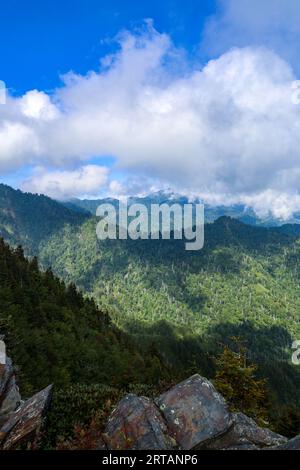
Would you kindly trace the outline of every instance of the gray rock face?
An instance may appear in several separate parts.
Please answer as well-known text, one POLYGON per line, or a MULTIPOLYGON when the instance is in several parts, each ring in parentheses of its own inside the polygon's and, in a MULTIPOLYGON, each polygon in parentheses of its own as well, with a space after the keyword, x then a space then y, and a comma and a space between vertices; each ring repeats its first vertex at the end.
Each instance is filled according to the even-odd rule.
POLYGON ((127 395, 121 400, 109 419, 104 437, 105 443, 109 449, 121 450, 128 449, 166 450, 176 448, 186 450, 192 449, 207 450, 252 450, 271 449, 296 450, 300 449, 300 436, 289 441, 287 438, 275 433, 268 429, 259 427, 253 420, 242 413, 229 413, 223 398, 208 380, 198 375, 195 375, 175 386, 154 401, 147 398, 134 395, 127 395))
POLYGON ((12 362, 10 358, 6 357, 6 363, 0 365, 0 426, 7 420, 9 416, 17 407, 21 399, 18 388, 16 382, 12 362))
POLYGON ((300 450, 300 435, 299 435, 294 438, 290 440, 285 444, 271 449, 282 450, 300 450))
POLYGON ((9 380, 13 374, 13 367, 11 359, 8 357, 6 357, 6 363, 4 364, 0 364, 0 399, 2 398, 9 380))
POLYGON ((253 420, 242 413, 233 413, 232 415, 233 423, 230 429, 222 436, 214 440, 208 442, 201 447, 204 449, 210 449, 215 450, 219 449, 226 450, 238 450, 243 449, 252 450, 281 445, 287 442, 287 438, 273 432, 266 428, 262 428, 258 427, 254 420, 253 420))
POLYGON ((19 404, 21 400, 21 396, 20 395, 18 385, 17 387, 15 377, 16 376, 12 375, 8 382, 3 400, 1 404, 0 411, 0 425, 5 422, 5 420, 9 417, 11 413, 15 411, 19 404))
POLYGON ((143 449, 161 449, 159 450, 171 449, 175 443, 169 435, 167 428, 158 410, 153 402, 147 398, 138 396, 133 394, 128 394, 120 401, 117 407, 113 412, 109 420, 105 431, 104 438, 109 449, 119 450, 126 449, 138 450, 143 449))
POLYGON ((156 402, 171 432, 175 437, 181 448, 185 450, 196 448, 204 442, 215 438, 220 435, 224 434, 231 426, 231 417, 229 413, 224 399, 215 389, 213 385, 206 379, 197 374, 177 385, 159 397, 156 402))
POLYGON ((11 359, 5 355, 5 363, 0 363, 0 449, 13 449, 26 440, 33 440, 37 434, 42 423, 44 414, 50 399, 52 386, 50 386, 38 393, 28 400, 22 403, 21 398, 17 384, 13 365, 11 359))
POLYGON ((43 421, 44 414, 48 405, 51 395, 52 387, 51 385, 46 388, 32 397, 24 403, 14 412, 0 429, 0 448, 5 449, 14 449, 24 441, 33 440, 40 428, 43 421))
MULTIPOLYGON (((300 450, 300 436, 290 440, 267 429, 261 428, 251 419, 242 413, 229 413, 225 401, 208 380, 197 374, 170 389, 155 400, 131 394, 126 395, 118 404, 110 417, 103 435, 98 444, 98 449, 125 450, 164 450, 181 449, 185 450, 196 449, 230 450, 245 449, 300 450)), ((22 404, 11 360, 7 356, 5 364, 0 364, 0 449, 16 449, 21 444, 29 441, 35 446, 51 396, 52 386, 49 386, 22 404)))

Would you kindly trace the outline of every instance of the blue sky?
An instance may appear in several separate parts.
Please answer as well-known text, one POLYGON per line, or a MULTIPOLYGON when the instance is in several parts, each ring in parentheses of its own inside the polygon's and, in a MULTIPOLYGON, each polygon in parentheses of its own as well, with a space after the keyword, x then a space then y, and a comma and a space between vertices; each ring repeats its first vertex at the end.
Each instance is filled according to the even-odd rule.
POLYGON ((261 215, 271 211, 276 217, 287 218, 300 208, 299 178, 300 174, 300 85, 300 2, 296 0, 202 0, 128 1, 65 0, 59 1, 12 0, 1 4, 0 55, 0 80, 5 82, 7 89, 6 104, 0 104, 0 181, 27 191, 43 193, 58 199, 109 195, 120 196, 144 193, 166 188, 193 196, 200 196, 212 204, 243 203, 252 207, 261 215))
POLYGON ((157 29, 161 32, 168 32, 176 45, 186 48, 191 54, 198 47, 203 27, 208 16, 215 12, 215 0, 154 0, 150 1, 122 0, 51 0, 12 0, 1 3, 0 55, 1 59, 1 79, 7 83, 12 93, 18 95, 32 89, 50 90, 60 85, 59 75, 72 70, 81 74, 97 69, 99 65, 99 58, 108 53, 114 46, 108 42, 123 29, 131 30, 139 26, 144 18, 153 18, 157 29))

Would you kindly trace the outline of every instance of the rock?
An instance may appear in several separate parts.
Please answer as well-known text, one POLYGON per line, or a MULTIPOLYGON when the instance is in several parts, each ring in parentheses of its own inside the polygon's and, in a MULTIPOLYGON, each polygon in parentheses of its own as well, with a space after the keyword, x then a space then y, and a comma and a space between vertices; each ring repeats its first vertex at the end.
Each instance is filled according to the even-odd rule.
MULTIPOLYGON (((2 399, 7 386, 7 384, 14 372, 12 362, 10 358, 6 356, 6 361, 4 364, 0 364, 0 400, 3 400, 2 399)), ((1 405, 1 401, 0 402, 0 407, 1 405)))
POLYGON ((12 375, 9 380, 5 390, 5 395, 1 403, 0 410, 0 426, 8 419, 11 413, 15 411, 19 404, 21 400, 21 396, 20 395, 18 385, 17 387, 15 377, 16 376, 12 375))
POLYGON ((36 394, 24 403, 14 412, 0 429, 0 448, 5 449, 13 449, 17 447, 25 441, 34 440, 40 428, 43 421, 44 414, 49 403, 51 395, 52 387, 51 385, 36 394))
POLYGON ((6 348, 2 336, 0 339, 1 350, 0 373, 0 449, 10 449, 16 447, 27 439, 32 439, 37 433, 41 425, 44 413, 50 398, 52 386, 50 386, 38 393, 25 402, 22 402, 18 387, 16 382, 15 371, 11 360, 6 354, 6 348))
POLYGON ((279 446, 275 448, 271 448, 274 450, 300 450, 300 435, 299 435, 294 438, 290 440, 285 444, 279 446))
POLYGON ((0 335, 0 366, 5 364, 6 362, 6 346, 3 340, 4 338, 4 336, 2 335, 0 335))
POLYGON ((242 413, 233 413, 232 415, 233 423, 230 429, 222 436, 204 444, 201 448, 204 449, 214 450, 218 449, 227 450, 239 450, 243 449, 252 450, 275 446, 286 443, 287 442, 287 438, 273 432, 266 428, 258 427, 254 420, 253 420, 242 413))
POLYGON ((150 450, 154 449, 161 450, 172 449, 176 443, 168 434, 166 425, 156 406, 150 399, 132 394, 127 394, 119 403, 117 407, 113 412, 109 420, 104 434, 104 438, 109 449, 120 450, 128 449, 135 450, 142 450, 140 449, 150 450))
POLYGON ((21 399, 14 374, 14 370, 11 359, 7 356, 5 363, 0 365, 0 427, 8 419, 11 412, 15 411, 21 399))
POLYGON ((155 400, 162 413, 169 429, 176 439, 182 449, 189 450, 197 447, 204 442, 215 438, 225 433, 231 427, 231 417, 229 413, 224 399, 215 389, 213 385, 206 379, 197 374, 175 386, 155 400))

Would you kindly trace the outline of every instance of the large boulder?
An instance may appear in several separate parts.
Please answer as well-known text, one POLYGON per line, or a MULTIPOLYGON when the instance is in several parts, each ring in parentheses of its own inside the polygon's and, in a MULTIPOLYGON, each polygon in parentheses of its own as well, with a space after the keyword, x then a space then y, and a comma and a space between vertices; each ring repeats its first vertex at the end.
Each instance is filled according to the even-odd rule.
POLYGON ((231 426, 231 416, 228 410, 224 399, 216 390, 211 382, 197 374, 175 386, 155 400, 164 418, 170 431, 175 437, 181 448, 185 450, 196 448, 206 441, 211 440, 225 433, 231 426))
POLYGON ((14 370, 11 359, 8 357, 6 357, 5 363, 0 365, 0 426, 7 420, 12 412, 15 411, 21 400, 21 398, 14 374, 14 370))
POLYGON ((294 438, 290 440, 286 443, 282 445, 271 449, 282 450, 300 450, 300 435, 299 435, 294 438))
POLYGON ((283 444, 287 442, 287 438, 273 432, 266 428, 258 427, 254 420, 253 420, 242 413, 233 413, 232 415, 233 423, 230 429, 223 435, 213 440, 203 444, 201 448, 204 449, 221 450, 258 450, 262 448, 266 448, 283 444))
POLYGON ((52 388, 52 386, 50 385, 23 403, 15 412, 11 413, 8 420, 4 423, 0 429, 0 448, 5 449, 13 449, 17 447, 25 441, 33 441, 38 433, 42 424, 44 415, 50 400, 52 388))
POLYGON ((161 450, 172 449, 176 444, 174 440, 168 435, 168 431, 163 419, 154 403, 150 399, 132 394, 127 394, 120 402, 110 417, 103 437, 104 437, 107 447, 114 450, 122 450, 126 449, 139 450, 143 449, 150 450, 161 450))
POLYGON ((14 412, 20 403, 21 402, 21 398, 17 384, 16 385, 16 380, 14 375, 12 375, 7 385, 6 392, 0 407, 0 426, 8 419, 12 412, 14 412))
POLYGON ((14 372, 14 371, 11 359, 7 356, 6 359, 4 363, 0 363, 0 399, 2 399, 4 395, 7 385, 7 384, 14 372))
POLYGON ((25 441, 29 440, 33 441, 37 435, 43 421, 44 414, 48 405, 51 396, 52 386, 49 386, 25 402, 22 402, 18 387, 16 381, 15 371, 11 360, 6 354, 6 348, 3 340, 3 336, 0 336, 0 449, 12 449, 17 447, 25 441))

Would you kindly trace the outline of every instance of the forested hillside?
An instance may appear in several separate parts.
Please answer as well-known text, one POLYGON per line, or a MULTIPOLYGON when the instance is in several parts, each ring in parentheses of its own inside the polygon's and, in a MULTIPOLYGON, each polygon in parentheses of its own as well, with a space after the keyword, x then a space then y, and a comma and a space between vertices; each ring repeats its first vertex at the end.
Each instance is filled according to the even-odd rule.
POLYGON ((68 285, 54 276, 51 270, 40 272, 36 258, 29 261, 25 259, 21 247, 13 250, 0 237, 0 334, 5 334, 5 339, 8 346, 8 353, 19 367, 18 376, 22 391, 25 396, 53 382, 59 387, 66 387, 72 384, 106 384, 112 386, 122 386, 131 382, 156 383, 166 371, 155 351, 147 351, 147 355, 142 356, 127 335, 123 334, 113 325, 107 312, 97 308, 93 300, 82 297, 73 284, 68 285))
MULTIPOLYGON (((246 343, 251 359, 259 364, 259 373, 267 378, 275 399, 282 403, 299 403, 300 369, 291 363, 293 340, 300 338, 300 319, 299 275, 300 246, 298 226, 290 225, 274 228, 251 227, 226 216, 205 227, 205 248, 198 252, 185 252, 183 240, 98 241, 96 235, 97 218, 72 211, 47 198, 25 194, 6 189, 15 205, 14 217, 9 217, 17 228, 11 237, 3 228, 3 210, 12 203, 3 200, 0 227, 8 242, 23 243, 25 250, 37 254, 44 269, 51 266, 54 272, 68 283, 73 282, 85 293, 93 296, 101 311, 109 311, 114 328, 125 333, 141 348, 143 357, 147 357, 148 349, 158 350, 165 364, 181 373, 196 370, 209 377, 214 374, 212 358, 222 347, 222 343, 230 343, 233 336, 240 336, 246 343), (20 217, 21 210, 18 205, 18 197, 26 207, 31 204, 32 221, 20 217), (34 216, 42 205, 43 209, 38 218, 34 216), (56 222, 55 211, 63 215, 56 222)), ((71 326, 62 313, 55 319, 47 314, 42 317, 43 340, 49 330, 53 331, 51 349, 55 349, 62 330, 71 326)), ((82 319, 81 329, 90 331, 81 335, 87 356, 98 357, 94 347, 94 322, 90 330, 90 318, 96 318, 84 306, 84 314, 73 313, 82 319)), ((116 364, 121 350, 118 340, 114 347, 116 364)), ((45 351, 45 356, 49 364, 54 362, 45 351)), ((69 371, 60 381, 69 381, 69 371)), ((70 339, 76 337, 72 326, 70 339)), ((28 337, 28 349, 33 340, 28 337)), ((16 363, 23 354, 20 350, 16 363)), ((2 309, 7 313, 11 307, 2 309)), ((109 351, 106 357, 114 356, 109 351)), ((81 374, 88 374, 89 368, 81 374)), ((30 316, 31 304, 27 311, 30 316)))
POLYGON ((45 265, 52 265, 57 273, 69 281, 76 282, 79 287, 94 296, 95 300, 113 311, 115 324, 135 337, 143 345, 154 343, 169 364, 182 368, 195 367, 210 375, 209 357, 217 352, 221 342, 228 342, 232 336, 240 336, 246 340, 252 359, 259 363, 261 374, 267 376, 276 395, 283 402, 299 402, 300 370, 291 364, 292 341, 300 337, 299 314, 300 309, 299 286, 299 273, 300 245, 296 237, 277 230, 252 227, 225 217, 205 227, 205 248, 199 252, 188 252, 184 250, 184 242, 179 240, 141 241, 98 241, 95 235, 96 220, 90 219, 78 228, 68 226, 42 246, 40 255, 45 265))
POLYGON ((83 213, 72 211, 48 197, 41 195, 36 195, 28 193, 24 193, 19 190, 15 190, 6 185, 0 184, 0 235, 11 244, 16 246, 20 243, 28 254, 36 254, 41 241, 46 239, 66 224, 76 225, 82 223, 88 216, 83 213))
MULTIPOLYGON (((224 205, 210 205, 204 201, 205 207, 205 222, 209 223, 214 221, 223 216, 231 217, 250 225, 268 227, 282 226, 283 221, 275 217, 270 213, 258 216, 252 208, 242 204, 224 205)), ((165 203, 169 205, 176 204, 183 205, 191 202, 187 196, 174 193, 167 191, 159 191, 143 196, 128 198, 128 205, 135 203, 139 203, 144 205, 150 209, 151 204, 157 203, 161 204, 165 203)), ((97 208, 100 204, 107 203, 113 204, 118 209, 119 200, 114 198, 94 199, 74 199, 63 203, 65 206, 71 209, 95 215, 97 208)), ((295 225, 300 223, 300 214, 298 211, 289 219, 284 222, 295 225)), ((198 198, 193 201, 199 203, 198 198)))

